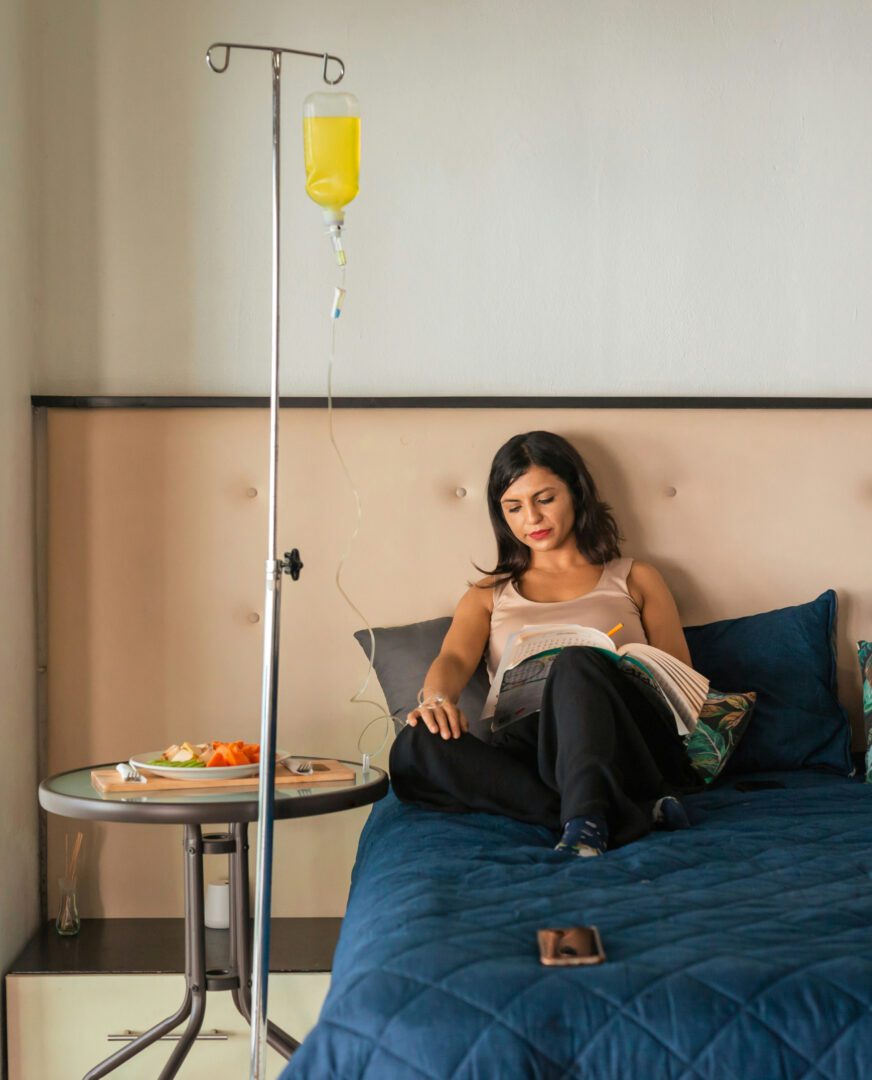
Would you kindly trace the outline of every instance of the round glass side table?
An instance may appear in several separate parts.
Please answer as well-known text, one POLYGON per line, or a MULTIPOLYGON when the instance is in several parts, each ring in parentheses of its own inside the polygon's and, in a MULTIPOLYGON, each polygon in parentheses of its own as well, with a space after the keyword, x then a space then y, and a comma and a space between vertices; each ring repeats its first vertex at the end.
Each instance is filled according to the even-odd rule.
MULTIPOLYGON (((102 1078, 186 1020, 187 1024, 158 1079, 175 1077, 202 1027, 208 991, 229 990, 239 1012, 251 1023, 251 942, 247 823, 258 820, 258 789, 211 791, 207 788, 181 791, 137 792, 136 782, 126 791, 101 795, 91 786, 92 769, 115 767, 112 762, 58 774, 40 783, 39 802, 47 812, 78 819, 148 824, 178 824, 184 826, 185 908, 185 995, 178 1009, 89 1071, 84 1080, 102 1078), (227 854, 229 858, 230 901, 229 961, 226 969, 206 969, 203 873, 203 854, 227 854), (229 823, 229 832, 203 835, 203 824, 229 823)), ((343 761, 355 774, 351 780, 275 788, 275 820, 326 814, 371 804, 386 795, 389 783, 385 771, 370 765, 365 773, 359 764, 343 761)), ((276 1025, 268 1023, 268 1043, 287 1059, 300 1044, 276 1025)))

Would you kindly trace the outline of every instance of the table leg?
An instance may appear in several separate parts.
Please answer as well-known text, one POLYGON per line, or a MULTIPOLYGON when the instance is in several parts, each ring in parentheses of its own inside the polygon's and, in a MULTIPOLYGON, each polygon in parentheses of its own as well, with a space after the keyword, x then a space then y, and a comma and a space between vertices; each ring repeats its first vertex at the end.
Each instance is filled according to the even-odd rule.
POLYGON ((120 1050, 93 1068, 85 1075, 84 1080, 98 1080, 171 1031, 191 1013, 191 994, 186 991, 185 998, 176 1013, 157 1024, 137 1037, 120 1050))
MULTIPOLYGON (((238 988, 232 991, 233 1002, 249 1024, 251 1023, 251 974, 252 968, 248 854, 247 823, 236 823, 231 827, 235 845, 229 857, 230 895, 230 942, 231 962, 238 974, 238 988)), ((267 1037, 268 1044, 285 1058, 289 1059, 300 1043, 275 1024, 268 1020, 267 1037)))
POLYGON ((89 1071, 83 1080, 100 1080, 128 1060, 170 1032, 188 1017, 188 1024, 159 1076, 159 1080, 171 1080, 176 1074, 201 1028, 204 1016, 206 990, 202 842, 200 826, 185 826, 184 842, 185 858, 185 954, 186 990, 182 1004, 176 1012, 137 1037, 127 1045, 89 1071))
POLYGON ((185 855, 185 919, 187 996, 192 1000, 188 1024, 159 1076, 159 1080, 170 1080, 175 1077, 199 1032, 204 1018, 207 992, 206 975, 203 869, 203 850, 202 831, 199 825, 186 825, 184 841, 185 855))

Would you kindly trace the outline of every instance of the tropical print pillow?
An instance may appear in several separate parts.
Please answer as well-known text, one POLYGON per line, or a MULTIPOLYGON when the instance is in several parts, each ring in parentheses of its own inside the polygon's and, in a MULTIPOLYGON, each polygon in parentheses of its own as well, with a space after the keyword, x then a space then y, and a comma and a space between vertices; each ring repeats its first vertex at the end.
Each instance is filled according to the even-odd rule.
POLYGON ((863 691, 863 704, 866 752, 865 761, 865 779, 867 783, 872 783, 872 642, 866 641, 858 641, 858 654, 861 672, 863 691))
POLYGON ((693 766, 706 782, 710 783, 721 771, 738 744, 749 723, 756 698, 755 692, 726 693, 710 688, 695 729, 686 741, 687 752, 693 766))

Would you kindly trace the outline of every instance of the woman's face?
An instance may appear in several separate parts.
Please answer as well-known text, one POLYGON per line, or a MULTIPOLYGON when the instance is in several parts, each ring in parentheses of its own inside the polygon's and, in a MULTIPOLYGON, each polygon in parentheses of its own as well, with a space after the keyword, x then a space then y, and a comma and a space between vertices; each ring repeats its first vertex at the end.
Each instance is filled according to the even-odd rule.
POLYGON ((541 466, 531 466, 529 470, 517 479, 506 489, 500 500, 505 520, 516 538, 535 552, 555 550, 570 541, 574 545, 575 510, 569 488, 554 472, 541 466))

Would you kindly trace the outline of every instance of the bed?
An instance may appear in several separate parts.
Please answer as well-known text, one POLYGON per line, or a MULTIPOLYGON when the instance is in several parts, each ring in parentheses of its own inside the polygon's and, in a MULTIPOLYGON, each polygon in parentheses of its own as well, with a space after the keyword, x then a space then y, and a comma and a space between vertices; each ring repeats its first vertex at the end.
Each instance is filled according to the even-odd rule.
MULTIPOLYGON (((362 835, 330 990, 318 1023, 293 1059, 285 1076, 350 1080, 397 1078, 540 1078, 769 1080, 814 1077, 849 1080, 868 1075, 872 1059, 872 788, 851 756, 849 719, 838 699, 836 673, 838 594, 829 589, 808 603, 684 628, 694 666, 710 678, 719 702, 737 703, 739 690, 755 691, 753 712, 704 708, 706 789, 686 799, 692 829, 657 833, 592 860, 556 854, 552 832, 495 815, 438 813, 411 806, 392 795, 374 808, 362 835), (599 967, 551 968, 540 965, 536 932, 540 927, 596 924, 608 957, 599 967), (721 754, 713 764, 708 746, 718 743, 721 754)), ((447 629, 448 618, 377 630, 375 666, 391 707, 409 700, 447 629)), ((467 716, 476 716, 489 686, 481 665, 460 700, 467 716)), ((357 640, 368 651, 368 635, 359 631, 357 640)))
POLYGON ((488 814, 458 815, 422 811, 390 796, 374 808, 362 836, 330 990, 319 1021, 285 1071, 284 1078, 498 1078, 507 1077, 684 1078, 857 1078, 868 1075, 872 1055, 872 786, 847 777, 797 770, 753 775, 784 782, 784 789, 742 792, 733 777, 687 800, 693 829, 657 834, 591 861, 558 855, 549 831, 488 814), (538 962, 536 929, 580 923, 597 924, 609 959, 599 967, 547 969, 538 962))

